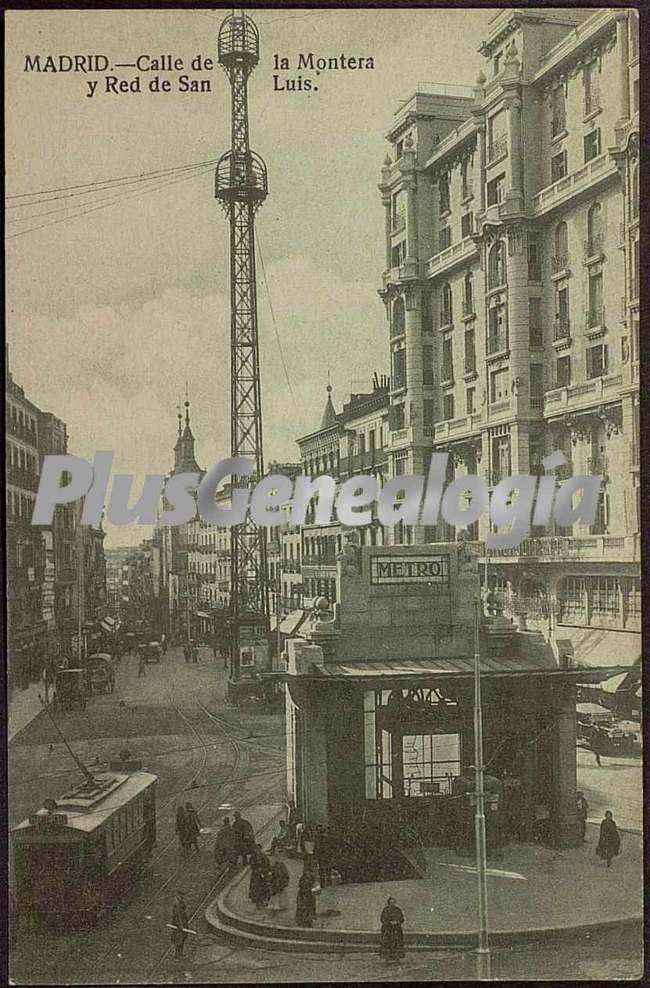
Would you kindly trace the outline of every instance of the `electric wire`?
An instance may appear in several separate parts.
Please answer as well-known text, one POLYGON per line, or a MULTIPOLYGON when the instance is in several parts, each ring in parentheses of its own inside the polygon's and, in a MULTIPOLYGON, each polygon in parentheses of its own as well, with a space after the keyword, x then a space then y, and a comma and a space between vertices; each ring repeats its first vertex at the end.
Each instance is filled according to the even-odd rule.
POLYGON ((211 171, 211 167, 164 182, 153 187, 114 197, 105 203, 81 210, 66 216, 62 216, 30 228, 8 235, 5 239, 10 240, 51 226, 87 215, 98 210, 105 209, 118 202, 122 202, 134 198, 172 186, 206 174, 211 171))
POLYGON ((268 303, 275 335, 286 380, 296 411, 299 412, 299 409, 295 394, 291 383, 285 359, 277 324, 268 283, 262 250, 261 242, 258 233, 257 240, 257 250, 261 265, 268 303))

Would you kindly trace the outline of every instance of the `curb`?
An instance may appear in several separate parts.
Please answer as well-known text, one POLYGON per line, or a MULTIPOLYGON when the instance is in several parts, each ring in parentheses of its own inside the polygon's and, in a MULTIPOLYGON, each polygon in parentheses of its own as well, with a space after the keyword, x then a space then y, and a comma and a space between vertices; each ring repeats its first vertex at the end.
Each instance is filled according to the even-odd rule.
MULTIPOLYGON (((245 868, 227 884, 205 910, 205 919, 212 932, 230 941, 261 949, 318 953, 343 953, 376 950, 380 943, 380 931, 307 929, 260 923, 249 917, 243 917, 233 912, 225 902, 231 890, 243 882, 249 871, 245 868)), ((587 924, 514 930, 494 930, 490 932, 490 943, 495 946, 505 946, 534 941, 582 937, 588 934, 602 934, 616 930, 643 929, 643 918, 638 916, 587 924)), ((478 931, 460 930, 435 933, 419 932, 405 932, 404 937, 405 945, 416 950, 471 948, 476 946, 478 931)))

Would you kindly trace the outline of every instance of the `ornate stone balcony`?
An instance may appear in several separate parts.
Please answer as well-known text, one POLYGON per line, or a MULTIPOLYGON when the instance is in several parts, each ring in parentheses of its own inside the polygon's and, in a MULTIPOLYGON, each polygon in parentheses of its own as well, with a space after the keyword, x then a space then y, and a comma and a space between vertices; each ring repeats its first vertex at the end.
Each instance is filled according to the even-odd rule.
POLYGON ((603 399, 611 399, 616 397, 616 393, 623 383, 622 373, 605 377, 600 377, 583 383, 548 391, 545 396, 544 403, 544 412, 548 415, 558 415, 568 408, 572 409, 583 406, 587 407, 603 399))
POLYGON ((425 262, 424 269, 424 277, 432 277, 447 271, 456 266, 465 263, 477 253, 477 247, 472 237, 468 236, 434 255, 425 262))
POLYGON ((563 204, 573 196, 584 191, 617 174, 616 164, 607 153, 603 153, 574 172, 561 178, 532 197, 532 215, 538 217, 563 204))
POLYGON ((548 537, 524 539, 518 546, 508 549, 490 549, 489 554, 489 562, 496 562, 517 559, 549 563, 561 563, 569 560, 635 562, 640 561, 640 539, 639 535, 621 536, 600 535, 583 537, 548 537))

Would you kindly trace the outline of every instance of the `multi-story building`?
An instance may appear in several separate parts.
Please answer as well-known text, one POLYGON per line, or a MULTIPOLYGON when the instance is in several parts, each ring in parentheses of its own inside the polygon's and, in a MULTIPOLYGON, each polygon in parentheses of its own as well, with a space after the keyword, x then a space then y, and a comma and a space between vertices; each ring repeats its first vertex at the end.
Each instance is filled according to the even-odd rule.
POLYGON ((124 575, 124 571, 128 557, 133 551, 133 547, 117 547, 110 549, 105 549, 106 579, 106 594, 107 608, 115 615, 122 617, 122 590, 124 575))
MULTIPOLYGON (((387 311, 391 360, 388 454, 390 475, 426 472, 432 451, 449 451, 448 479, 478 472, 490 489, 508 474, 543 473, 542 460, 551 450, 562 450, 567 462, 556 474, 603 474, 604 480, 595 524, 537 530, 516 549, 491 555, 496 582, 531 615, 552 613, 591 662, 600 648, 604 661, 623 646, 631 660, 640 654, 639 499, 639 74, 638 17, 633 9, 525 9, 496 11, 480 51, 486 61, 472 92, 436 90, 416 93, 402 104, 387 137, 392 149, 382 169, 380 189, 385 210, 386 268, 380 293, 387 311)), ((453 530, 440 523, 436 529, 415 526, 391 533, 391 541, 414 544, 455 537, 453 530)), ((481 541, 487 532, 485 517, 469 533, 481 541)))
MULTIPOLYGON (((73 504, 62 504, 55 507, 52 527, 42 529, 45 552, 45 563, 43 597, 44 617, 49 628, 55 627, 60 635, 74 622, 73 608, 76 567, 75 550, 75 531, 76 523, 75 508, 73 504)), ((40 465, 45 455, 62 455, 68 453, 68 438, 66 424, 50 412, 38 412, 38 438, 40 465)))

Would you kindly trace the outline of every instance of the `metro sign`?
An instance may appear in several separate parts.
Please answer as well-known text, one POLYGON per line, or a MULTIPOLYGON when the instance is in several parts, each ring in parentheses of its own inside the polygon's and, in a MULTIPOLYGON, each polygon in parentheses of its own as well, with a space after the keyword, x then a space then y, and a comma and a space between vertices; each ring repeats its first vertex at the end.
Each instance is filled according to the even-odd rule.
POLYGON ((429 585, 435 590, 442 592, 449 590, 449 555, 444 555, 376 555, 371 557, 370 581, 371 585, 376 586, 411 584, 422 584, 429 585))

